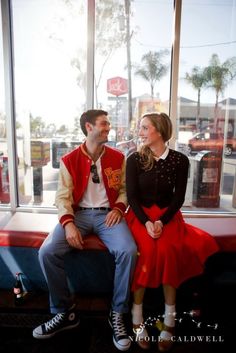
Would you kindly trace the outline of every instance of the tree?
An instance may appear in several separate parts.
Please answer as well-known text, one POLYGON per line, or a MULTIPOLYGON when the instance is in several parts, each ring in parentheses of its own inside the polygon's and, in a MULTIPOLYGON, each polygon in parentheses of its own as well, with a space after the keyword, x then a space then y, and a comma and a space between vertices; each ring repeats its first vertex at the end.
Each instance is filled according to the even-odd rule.
POLYGON ((74 119, 74 127, 73 134, 76 136, 78 136, 80 129, 80 117, 78 116, 77 115, 74 119))
POLYGON ((163 59, 169 52, 167 49, 157 52, 153 51, 149 51, 149 52, 143 55, 141 59, 142 65, 137 65, 135 73, 135 75, 137 75, 149 82, 151 91, 151 96, 153 101, 154 94, 154 90, 156 83, 162 79, 166 74, 168 70, 169 66, 170 65, 164 64, 163 59))
POLYGON ((62 135, 66 135, 68 133, 68 129, 64 123, 63 125, 61 125, 57 131, 58 134, 62 135))
POLYGON ((221 63, 218 55, 214 53, 210 59, 209 63, 210 64, 206 67, 205 72, 208 83, 208 87, 213 88, 215 91, 216 96, 215 107, 215 119, 217 119, 218 104, 219 98, 219 93, 223 94, 225 89, 236 77, 236 58, 235 56, 228 59, 225 62, 221 63))
POLYGON ((204 86, 206 86, 207 82, 207 78, 205 70, 205 68, 202 68, 198 66, 194 66, 191 71, 191 73, 186 73, 185 76, 185 80, 190 84, 191 84, 194 89, 197 90, 198 96, 197 101, 197 105, 196 124, 196 129, 198 130, 200 127, 200 103, 201 91, 204 86))
POLYGON ((117 49, 121 47, 126 41, 126 32, 119 29, 119 19, 123 18, 125 12, 124 3, 122 4, 116 0, 109 0, 103 1, 99 0, 101 1, 96 1, 96 14, 95 49, 95 57, 97 58, 97 62, 95 78, 95 102, 98 107, 98 89, 103 75, 104 69, 107 63, 117 49))
POLYGON ((71 62, 71 66, 76 69, 77 75, 76 77, 77 85, 82 89, 85 94, 86 90, 86 78, 87 80, 86 73, 86 57, 85 52, 81 49, 79 49, 78 52, 77 57, 72 59, 71 62))
POLYGON ((55 123, 51 123, 47 125, 45 131, 45 135, 48 137, 54 137, 56 133, 56 127, 55 123))
POLYGON ((30 128, 31 136, 36 138, 41 137, 42 137, 44 132, 45 124, 42 119, 42 117, 36 117, 34 118, 30 113, 30 128))
MULTIPOLYGON (((104 1, 98 0, 96 3, 96 18, 95 25, 96 23, 95 34, 95 47, 96 69, 94 80, 95 80, 95 104, 98 108, 98 91, 104 71, 105 66, 116 50, 124 44, 126 40, 126 32, 122 30, 119 30, 119 19, 124 17, 124 4, 122 4, 116 0, 108 0, 104 1)), ((79 51, 77 56, 71 60, 71 64, 77 71, 77 84, 84 89, 86 82, 86 54, 82 47, 79 51)))
POLYGON ((5 113, 4 115, 1 111, 0 114, 0 138, 6 138, 6 120, 5 113))

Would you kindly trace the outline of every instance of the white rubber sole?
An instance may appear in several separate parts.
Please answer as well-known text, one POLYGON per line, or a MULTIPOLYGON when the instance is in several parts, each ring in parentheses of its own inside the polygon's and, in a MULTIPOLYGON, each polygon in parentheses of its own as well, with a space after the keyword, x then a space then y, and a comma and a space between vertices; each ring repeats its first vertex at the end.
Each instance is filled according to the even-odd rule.
MULTIPOLYGON (((115 339, 113 335, 113 342, 116 348, 121 351, 126 351, 130 348, 131 344, 131 341, 129 341, 129 345, 125 346, 120 345, 115 339)), ((108 317, 108 321, 111 328, 112 330, 112 325, 109 318, 108 317)))
POLYGON ((57 334, 63 331, 68 330, 75 328, 80 324, 80 319, 76 324, 64 327, 50 334, 38 334, 34 329, 33 332, 33 337, 37 339, 47 339, 51 338, 57 334))
POLYGON ((113 342, 116 348, 121 351, 126 351, 130 348, 131 344, 131 340, 129 344, 130 345, 124 346, 120 345, 118 342, 117 343, 114 337, 113 338, 113 342))

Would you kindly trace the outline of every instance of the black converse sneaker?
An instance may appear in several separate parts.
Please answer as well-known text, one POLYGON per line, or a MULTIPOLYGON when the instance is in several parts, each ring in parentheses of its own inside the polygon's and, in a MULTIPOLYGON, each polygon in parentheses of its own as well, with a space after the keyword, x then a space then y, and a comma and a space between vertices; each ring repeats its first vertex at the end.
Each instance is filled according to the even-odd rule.
POLYGON ((61 331, 71 329, 79 325, 80 319, 79 321, 78 315, 75 311, 73 305, 68 311, 56 314, 52 319, 35 328, 33 331, 33 337, 37 338, 38 339, 45 339, 53 337, 56 334, 61 331))
POLYGON ((120 351, 125 351, 129 349, 131 345, 131 341, 127 333, 123 319, 123 314, 115 312, 116 311, 111 311, 108 320, 111 327, 113 331, 113 342, 117 349, 122 350, 120 351))

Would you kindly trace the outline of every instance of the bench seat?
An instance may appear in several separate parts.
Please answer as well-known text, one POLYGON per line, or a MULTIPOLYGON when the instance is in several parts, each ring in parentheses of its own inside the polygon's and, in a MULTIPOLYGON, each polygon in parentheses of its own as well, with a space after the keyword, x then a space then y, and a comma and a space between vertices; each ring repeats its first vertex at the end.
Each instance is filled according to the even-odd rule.
MULTIPOLYGON (((47 287, 38 259, 38 250, 48 233, 44 232, 37 232, 1 230, 0 233, 0 288, 5 289, 12 289, 14 285, 16 272, 23 272, 26 276, 26 285, 29 290, 40 290, 47 291, 47 287)), ((113 285, 114 265, 113 256, 109 253, 101 240, 95 234, 87 235, 84 241, 84 247, 83 251, 79 251, 75 250, 65 258, 65 264, 69 285, 72 292, 78 292, 85 293, 89 292, 102 293, 111 293, 113 285)))
MULTIPOLYGON (((15 272, 22 272, 27 276, 29 288, 40 290, 47 291, 47 286, 38 261, 38 249, 42 244, 48 233, 37 231, 21 231, 9 230, 0 230, 0 288, 7 289, 13 289, 15 278, 15 272)), ((102 241, 96 235, 92 234, 85 237, 84 251, 74 251, 66 257, 65 264, 68 277, 68 281, 72 292, 76 292, 87 293, 91 292, 100 293, 109 293, 112 291, 114 270, 114 258, 107 250, 102 241)), ((227 218, 185 217, 186 222, 203 229, 210 233, 216 240, 222 253, 232 253, 236 252, 236 218, 231 217, 227 218)))

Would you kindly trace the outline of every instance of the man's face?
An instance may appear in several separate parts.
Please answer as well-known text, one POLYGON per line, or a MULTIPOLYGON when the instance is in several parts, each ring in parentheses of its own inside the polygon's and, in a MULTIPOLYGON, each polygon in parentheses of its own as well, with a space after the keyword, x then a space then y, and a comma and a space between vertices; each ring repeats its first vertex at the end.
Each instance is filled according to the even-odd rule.
POLYGON ((89 124, 88 135, 87 137, 91 140, 100 144, 106 143, 108 141, 108 137, 110 130, 110 123, 109 118, 105 115, 101 115, 96 118, 95 125, 89 124))

